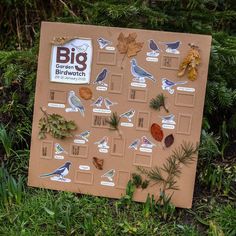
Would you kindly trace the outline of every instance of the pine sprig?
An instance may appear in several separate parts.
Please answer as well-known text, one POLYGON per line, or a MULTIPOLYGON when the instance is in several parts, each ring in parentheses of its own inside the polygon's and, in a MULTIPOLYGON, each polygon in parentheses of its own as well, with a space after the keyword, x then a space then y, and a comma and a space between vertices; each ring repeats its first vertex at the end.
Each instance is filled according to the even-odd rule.
POLYGON ((141 173, 145 174, 150 181, 154 182, 154 184, 158 184, 162 185, 162 192, 166 192, 168 190, 178 190, 177 182, 177 178, 180 178, 182 171, 182 166, 186 166, 192 163, 195 159, 196 155, 198 151, 198 146, 197 144, 195 148, 192 143, 187 142, 183 142, 180 147, 176 148, 172 153, 167 159, 166 163, 164 163, 162 167, 156 167, 158 166, 153 167, 151 170, 144 169, 146 168, 138 167, 138 168, 141 173))
POLYGON ((119 129, 120 118, 117 114, 116 112, 113 112, 109 119, 106 121, 109 125, 111 130, 114 130, 118 132, 119 136, 122 136, 122 133, 119 129))
POLYGON ((61 139, 63 139, 67 137, 72 137, 71 131, 75 130, 77 127, 74 121, 66 121, 65 118, 60 115, 56 114, 48 114, 45 110, 41 108, 41 112, 42 111, 44 115, 39 121, 39 128, 40 130, 38 134, 38 138, 41 139, 45 139, 46 137, 46 133, 47 133, 51 134, 54 138, 61 139))
POLYGON ((163 107, 168 114, 169 112, 170 111, 166 108, 165 101, 166 103, 166 98, 163 94, 163 93, 160 94, 155 97, 157 98, 152 98, 149 105, 152 109, 160 111, 161 107, 163 107))
POLYGON ((120 122, 120 118, 117 114, 115 111, 115 113, 113 112, 109 119, 107 121, 108 125, 109 124, 111 129, 118 130, 118 127, 120 122))

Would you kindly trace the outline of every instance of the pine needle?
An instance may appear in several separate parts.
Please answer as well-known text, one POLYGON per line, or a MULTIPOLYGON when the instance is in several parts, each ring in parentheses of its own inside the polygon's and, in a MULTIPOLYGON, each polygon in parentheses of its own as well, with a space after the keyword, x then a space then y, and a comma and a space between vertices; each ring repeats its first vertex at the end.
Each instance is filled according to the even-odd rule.
POLYGON ((180 178, 182 171, 182 165, 186 166, 190 164, 194 161, 199 148, 197 144, 195 148, 192 143, 188 142, 183 142, 180 146, 173 151, 171 155, 167 158, 166 163, 164 163, 162 167, 155 166, 150 170, 140 167, 138 167, 138 170, 147 177, 150 181, 154 182, 154 184, 158 184, 162 185, 162 192, 166 192, 166 190, 178 190, 177 182, 176 178, 180 178))
POLYGON ((169 112, 170 111, 166 108, 165 103, 166 98, 163 94, 163 93, 160 94, 155 97, 157 98, 152 98, 149 105, 152 109, 160 111, 161 107, 163 107, 168 114, 169 112))
POLYGON ((115 111, 115 113, 113 112, 109 119, 107 121, 108 125, 109 124, 111 129, 118 130, 118 127, 120 122, 120 118, 117 114, 115 111))

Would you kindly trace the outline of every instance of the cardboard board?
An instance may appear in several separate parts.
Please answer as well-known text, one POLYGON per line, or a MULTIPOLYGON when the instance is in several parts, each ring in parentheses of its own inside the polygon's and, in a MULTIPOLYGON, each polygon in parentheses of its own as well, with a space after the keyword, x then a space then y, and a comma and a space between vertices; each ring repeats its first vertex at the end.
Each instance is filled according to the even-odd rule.
MULTIPOLYGON (((105 27, 85 25, 42 22, 34 112, 28 184, 32 186, 58 190, 62 190, 114 198, 119 198, 124 194, 127 183, 132 173, 137 172, 137 166, 148 168, 156 166, 162 166, 173 150, 185 141, 189 141, 195 144, 199 142, 201 127, 210 50, 211 42, 211 36, 134 29, 105 27), (64 139, 55 139, 48 133, 45 139, 38 139, 39 130, 38 125, 43 114, 40 107, 45 109, 48 114, 56 113, 62 116, 67 120, 74 120, 78 127, 73 133, 73 137, 64 139), (189 81, 186 75, 181 78, 177 77, 179 66, 190 50, 189 43, 193 43, 200 48, 201 62, 198 68, 197 80, 189 81), (141 48, 137 55, 129 57, 118 50, 118 38, 121 32, 124 37, 137 35, 136 40, 141 48), (174 143, 168 148, 162 148, 163 144, 157 142, 151 135, 150 128, 153 123, 160 125, 164 133, 164 137, 173 133, 174 143), (149 107, 150 100, 162 92, 166 98, 166 104, 169 114, 162 107, 159 112, 149 107), (111 116, 112 112, 116 112, 120 118, 119 132, 110 129, 106 121, 111 116), (81 87, 88 87, 92 92, 92 99, 88 100, 83 99, 79 91, 81 87), (150 39, 154 40, 155 45, 150 43, 150 39), (102 163, 102 170, 97 166, 102 163), (141 66, 141 71, 136 68, 141 66)), ((188 166, 184 166, 178 182, 179 190, 174 192, 172 199, 174 204, 179 207, 191 208, 197 161, 188 166)), ((159 187, 150 185, 146 190, 137 189, 133 199, 141 202, 145 201, 148 193, 159 196, 159 187)))

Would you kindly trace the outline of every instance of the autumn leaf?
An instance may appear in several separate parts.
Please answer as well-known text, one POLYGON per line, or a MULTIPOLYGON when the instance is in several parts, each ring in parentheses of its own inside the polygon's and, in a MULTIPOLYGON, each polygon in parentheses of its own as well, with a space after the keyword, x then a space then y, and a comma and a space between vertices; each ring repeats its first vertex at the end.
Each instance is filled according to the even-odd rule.
POLYGON ((143 44, 144 43, 137 42, 139 43, 135 42, 130 42, 132 43, 129 43, 128 47, 127 56, 130 57, 136 56, 138 52, 142 50, 143 44))
POLYGON ((191 47, 187 55, 184 59, 183 61, 180 65, 178 75, 180 77, 184 76, 187 68, 188 70, 188 79, 192 81, 196 80, 197 78, 197 67, 200 63, 200 58, 199 49, 197 46, 190 44, 189 46, 191 47))
POLYGON ((174 142, 174 138, 173 134, 169 134, 171 135, 166 136, 164 141, 165 145, 167 148, 171 146, 174 142))
POLYGON ((121 32, 118 37, 118 44, 117 46, 118 50, 121 54, 125 54, 129 57, 136 56, 139 51, 141 51, 142 48, 144 43, 142 42, 136 42, 137 34, 135 33, 130 33, 126 38, 122 32, 121 32))
POLYGON ((125 34, 121 33, 120 34, 118 38, 118 42, 119 42, 117 46, 118 49, 121 54, 125 54, 127 51, 128 47, 127 40, 124 35, 125 34))
POLYGON ((102 159, 100 159, 96 157, 93 157, 93 163, 96 168, 100 170, 104 169, 103 168, 103 166, 104 160, 102 159))
POLYGON ((161 128, 158 124, 154 123, 153 123, 151 127, 151 134, 153 138, 159 142, 161 142, 163 138, 164 135, 162 130, 161 128))

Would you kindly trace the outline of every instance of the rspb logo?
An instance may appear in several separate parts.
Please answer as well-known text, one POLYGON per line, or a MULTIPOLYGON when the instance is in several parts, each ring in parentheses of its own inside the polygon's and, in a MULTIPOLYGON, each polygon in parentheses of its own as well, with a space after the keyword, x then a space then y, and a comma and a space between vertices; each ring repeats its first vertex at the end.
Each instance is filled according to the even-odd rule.
POLYGON ((79 39, 74 39, 68 42, 63 45, 53 45, 52 48, 51 62, 50 75, 50 81, 55 82, 63 83, 78 84, 86 84, 90 82, 90 78, 92 58, 92 43, 90 39, 83 39, 77 38, 79 39))

